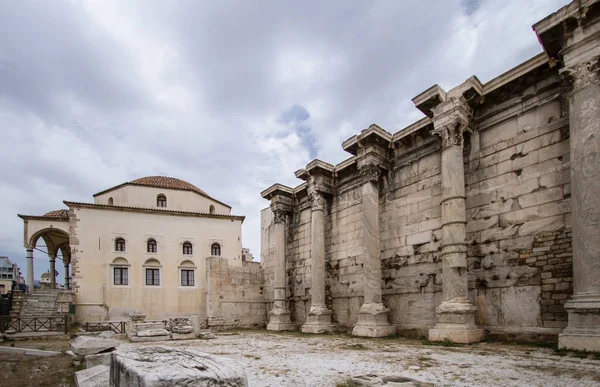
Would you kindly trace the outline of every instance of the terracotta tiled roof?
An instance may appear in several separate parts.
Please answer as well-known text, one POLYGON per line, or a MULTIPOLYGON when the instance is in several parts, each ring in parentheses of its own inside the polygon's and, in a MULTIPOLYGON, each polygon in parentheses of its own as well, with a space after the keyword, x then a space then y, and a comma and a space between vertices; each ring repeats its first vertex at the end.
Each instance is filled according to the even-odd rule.
POLYGON ((183 190, 195 192, 201 195, 225 206, 231 208, 230 206, 213 198, 199 188, 188 182, 176 178, 164 176, 149 176, 136 179, 129 182, 123 183, 100 192, 95 194, 94 197, 127 185, 134 185, 168 189, 183 190))
POLYGON ((188 182, 175 178, 163 176, 149 176, 147 177, 143 177, 129 182, 129 184, 135 185, 155 187, 161 188, 193 191, 201 194, 205 196, 209 196, 205 192, 199 189, 199 188, 188 182))
POLYGON ((48 212, 43 215, 43 217, 62 218, 68 218, 68 210, 66 209, 59 209, 61 210, 56 210, 48 212))

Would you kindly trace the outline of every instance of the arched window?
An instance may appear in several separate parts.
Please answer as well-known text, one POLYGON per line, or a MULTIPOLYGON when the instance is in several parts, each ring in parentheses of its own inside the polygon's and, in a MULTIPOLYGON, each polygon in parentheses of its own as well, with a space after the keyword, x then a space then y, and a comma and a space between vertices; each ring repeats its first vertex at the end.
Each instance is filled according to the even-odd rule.
POLYGON ((192 244, 189 242, 184 242, 183 245, 183 254, 186 255, 192 255, 193 251, 192 244))
POLYGON ((157 196, 157 207, 167 208, 167 199, 165 195, 161 194, 157 196))
POLYGON ((115 241, 115 251, 119 251, 123 252, 126 251, 126 243, 124 239, 122 238, 116 238, 115 241))
POLYGON ((194 263, 188 260, 185 261, 180 264, 180 286, 185 287, 191 287, 195 286, 195 273, 196 267, 194 263))
POLYGON ((111 197, 109 197, 108 201, 108 205, 111 205, 112 207, 114 200, 113 202, 113 198, 111 197))
POLYGON ((220 256, 221 254, 221 248, 219 244, 217 243, 213 243, 211 246, 211 255, 214 256, 220 256))
POLYGON ((209 209, 209 213, 212 214, 214 214, 215 211, 215 207, 212 205, 210 205, 209 209))
POLYGON ((147 242, 147 252, 154 253, 158 252, 157 251, 157 241, 151 238, 147 242))

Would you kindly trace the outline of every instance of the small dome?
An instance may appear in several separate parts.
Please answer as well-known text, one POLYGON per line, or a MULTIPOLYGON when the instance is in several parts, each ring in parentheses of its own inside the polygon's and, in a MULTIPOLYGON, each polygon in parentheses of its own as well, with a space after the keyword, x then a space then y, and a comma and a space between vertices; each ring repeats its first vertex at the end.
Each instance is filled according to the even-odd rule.
POLYGON ((68 218, 68 210, 66 209, 59 209, 61 210, 56 210, 48 212, 42 216, 44 216, 44 217, 63 218, 68 218))
POLYGON ((128 182, 133 185, 137 185, 170 189, 184 190, 193 191, 201 194, 205 196, 209 196, 205 192, 199 189, 199 188, 188 182, 175 178, 163 176, 147 176, 149 177, 144 177, 128 182))

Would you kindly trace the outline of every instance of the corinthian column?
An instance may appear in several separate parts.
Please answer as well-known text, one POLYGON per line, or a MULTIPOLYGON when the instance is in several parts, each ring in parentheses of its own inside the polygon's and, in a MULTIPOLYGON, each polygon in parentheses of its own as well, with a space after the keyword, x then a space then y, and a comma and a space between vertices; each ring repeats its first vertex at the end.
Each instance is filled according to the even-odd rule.
POLYGON ((573 90, 569 95, 571 171, 571 202, 574 294, 564 306, 568 313, 568 325, 559 337, 559 347, 591 351, 600 351, 600 82, 598 56, 593 59, 567 67, 562 71, 571 77, 573 90))
POLYGON ((389 309, 384 306, 382 301, 380 246, 379 211, 379 179, 381 175, 381 168, 378 164, 367 163, 358 166, 363 182, 361 189, 362 193, 362 227, 363 233, 362 244, 364 249, 362 258, 364 278, 363 292, 364 302, 359 311, 357 324, 354 326, 352 334, 357 336, 376 337, 383 337, 396 333, 396 327, 388 323, 388 315, 389 309))
MULTIPOLYGON (((323 192, 319 191, 309 183, 309 194, 311 202, 311 287, 310 291, 311 299, 311 305, 306 322, 302 327, 302 332, 309 333, 321 333, 333 331, 334 327, 331 323, 331 319, 332 311, 328 309, 325 303, 325 214, 324 214, 326 202, 323 192)), ((311 177, 309 182, 315 179, 311 177)))
POLYGON ((434 118, 434 129, 431 134, 441 136, 442 148, 441 158, 442 212, 442 239, 441 244, 443 291, 443 300, 437 309, 438 321, 434 328, 429 330, 429 341, 441 341, 448 340, 459 343, 468 343, 480 341, 483 336, 483 330, 476 327, 474 316, 476 308, 471 302, 468 297, 466 246, 466 221, 463 152, 463 132, 469 130, 469 122, 470 116, 468 107, 457 97, 444 102, 433 111, 439 116, 434 118))
POLYGON ((267 330, 281 331, 286 330, 295 330, 297 326, 290 321, 290 313, 286 306, 286 226, 288 214, 287 210, 279 207, 276 199, 272 199, 272 210, 274 217, 274 271, 273 294, 273 306, 269 316, 269 322, 267 326, 267 330))

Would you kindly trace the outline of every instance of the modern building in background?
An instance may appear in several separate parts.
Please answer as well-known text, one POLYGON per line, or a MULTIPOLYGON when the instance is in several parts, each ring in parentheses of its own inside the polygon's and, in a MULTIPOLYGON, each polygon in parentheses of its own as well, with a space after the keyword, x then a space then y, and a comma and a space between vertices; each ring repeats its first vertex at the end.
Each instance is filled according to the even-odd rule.
MULTIPOLYGON (((229 266, 242 266, 241 225, 245 217, 231 215, 231 207, 213 198, 197 187, 187 182, 169 177, 151 176, 124 183, 95 194, 93 203, 64 202, 68 209, 53 211, 41 216, 18 215, 24 220, 24 244, 27 251, 27 282, 33 284, 33 250, 40 237, 45 241, 49 253, 50 273, 54 273, 57 256, 61 253, 65 271, 65 284, 76 293, 76 320, 84 321, 120 320, 134 313, 145 313, 149 319, 194 315, 206 316, 206 257, 224 257, 229 266)), ((42 274, 42 280, 49 280, 51 288, 55 288, 55 277, 49 274, 47 279, 42 274)))
POLYGON ((11 262, 8 257, 2 256, 0 259, 0 294, 5 294, 11 291, 13 286, 21 283, 23 279, 21 276, 20 271, 17 265, 11 262))

